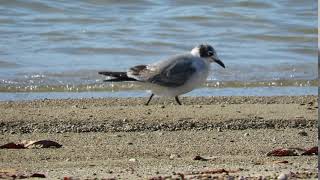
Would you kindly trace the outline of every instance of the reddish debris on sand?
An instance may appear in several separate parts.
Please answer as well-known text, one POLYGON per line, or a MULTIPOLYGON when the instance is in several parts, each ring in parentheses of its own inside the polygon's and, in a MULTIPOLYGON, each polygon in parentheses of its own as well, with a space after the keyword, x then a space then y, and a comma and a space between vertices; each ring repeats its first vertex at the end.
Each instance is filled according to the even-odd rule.
POLYGON ((42 178, 46 178, 47 177, 43 174, 37 173, 33 173, 35 174, 30 175, 30 177, 42 178))
POLYGON ((316 146, 309 149, 306 149, 305 152, 304 152, 300 155, 315 155, 313 154, 318 155, 318 147, 316 146))
POLYGON ((21 179, 34 178, 32 177, 39 178, 46 178, 46 176, 44 174, 36 173, 29 175, 19 173, 15 172, 0 172, 0 179, 21 179))
POLYGON ((42 178, 46 178, 46 175, 38 173, 33 173, 33 175, 32 173, 30 177, 42 178))
POLYGON ((316 146, 308 149, 294 148, 282 148, 276 149, 268 153, 267 152, 267 156, 292 156, 309 155, 318 155, 318 147, 316 146))
POLYGON ((54 141, 48 140, 41 140, 37 141, 30 141, 25 144, 25 147, 28 148, 58 148, 62 147, 62 145, 54 141))
POLYGON ((291 149, 287 148, 278 148, 280 149, 276 149, 268 153, 267 152, 267 156, 297 156, 298 154, 296 149, 290 148, 291 149))
POLYGON ((198 155, 194 157, 193 160, 206 161, 207 161, 209 160, 205 158, 198 155))
POLYGON ((76 178, 70 177, 63 177, 63 180, 76 180, 76 178))
POLYGON ((23 144, 18 144, 11 142, 12 143, 8 143, 0 146, 0 149, 24 149, 25 148, 23 144))
POLYGON ((235 171, 228 171, 224 169, 218 169, 216 170, 210 170, 201 172, 201 174, 209 174, 224 173, 228 173, 233 172, 235 171))
POLYGON ((38 141, 23 141, 19 143, 13 143, 13 142, 5 144, 1 146, 0 145, 0 149, 18 149, 35 148, 50 148, 55 147, 53 148, 58 148, 62 147, 62 145, 56 142, 49 140, 40 140, 38 141))

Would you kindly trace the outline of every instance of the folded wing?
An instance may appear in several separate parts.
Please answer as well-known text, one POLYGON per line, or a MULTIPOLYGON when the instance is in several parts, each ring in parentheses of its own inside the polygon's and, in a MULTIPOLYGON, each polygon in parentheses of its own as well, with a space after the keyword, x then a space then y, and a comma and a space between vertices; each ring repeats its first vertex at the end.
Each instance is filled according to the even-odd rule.
POLYGON ((188 55, 181 55, 169 60, 168 62, 163 64, 157 69, 155 68, 158 73, 153 75, 152 77, 148 78, 148 82, 159 85, 169 87, 177 87, 185 84, 196 71, 196 69, 193 64, 194 58, 188 55))

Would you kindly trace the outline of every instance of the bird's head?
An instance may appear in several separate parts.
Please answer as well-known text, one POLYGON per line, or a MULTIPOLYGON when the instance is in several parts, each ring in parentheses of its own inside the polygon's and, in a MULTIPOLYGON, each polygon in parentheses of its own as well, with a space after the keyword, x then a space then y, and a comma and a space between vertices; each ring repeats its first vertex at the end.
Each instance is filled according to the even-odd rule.
POLYGON ((205 58, 211 62, 215 62, 224 68, 225 68, 225 66, 223 62, 219 59, 215 50, 211 45, 203 44, 197 46, 191 50, 191 54, 198 57, 205 58))

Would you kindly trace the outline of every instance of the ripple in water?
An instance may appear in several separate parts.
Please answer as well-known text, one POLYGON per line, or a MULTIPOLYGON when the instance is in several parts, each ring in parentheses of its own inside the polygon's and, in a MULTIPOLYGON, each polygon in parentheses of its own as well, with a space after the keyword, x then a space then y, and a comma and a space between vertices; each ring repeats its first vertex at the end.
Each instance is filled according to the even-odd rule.
MULTIPOLYGON (((312 1, 294 1, 290 0, 276 1, 241 1, 235 0, 214 2, 207 0, 196 2, 192 0, 164 1, 149 0, 125 1, 113 0, 107 1, 93 0, 66 1, 36 0, 23 1, 17 0, 2 0, 0 4, 0 86, 1 92, 21 92, 64 91, 71 92, 80 91, 109 90, 109 85, 100 83, 103 78, 95 73, 101 70, 112 70, 123 71, 134 65, 152 63, 178 53, 186 53, 197 44, 208 43, 214 45, 220 57, 226 65, 227 69, 220 69, 213 65, 213 71, 209 78, 209 87, 229 88, 244 87, 260 87, 281 86, 315 86, 318 77, 317 54, 317 5, 312 1)), ((128 89, 129 85, 125 84, 114 84, 114 88, 121 91, 128 89)), ((132 84, 133 88, 141 89, 132 84)))

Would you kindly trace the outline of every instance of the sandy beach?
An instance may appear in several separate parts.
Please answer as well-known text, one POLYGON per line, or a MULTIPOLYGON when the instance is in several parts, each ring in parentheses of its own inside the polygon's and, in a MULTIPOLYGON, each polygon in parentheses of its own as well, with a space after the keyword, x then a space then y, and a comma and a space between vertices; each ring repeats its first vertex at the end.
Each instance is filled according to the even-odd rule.
POLYGON ((60 179, 67 177, 90 178, 142 179, 159 178, 181 178, 182 176, 201 179, 218 177, 223 178, 234 177, 238 178, 242 176, 256 178, 263 176, 276 179, 279 175, 292 173, 301 178, 317 179, 317 155, 305 156, 287 156, 281 157, 269 156, 265 154, 277 148, 309 148, 317 145, 318 137, 318 96, 299 96, 253 97, 181 97, 182 106, 177 105, 172 99, 156 98, 147 106, 143 105, 148 98, 129 98, 42 100, 19 102, 0 102, 0 145, 10 142, 18 142, 22 140, 35 140, 48 139, 63 144, 62 148, 54 149, 0 149, 0 167, 1 171, 28 173, 43 173, 50 179, 60 179), (212 172, 220 169, 228 171, 223 173, 212 172), (198 155, 204 159, 196 160, 198 155))

